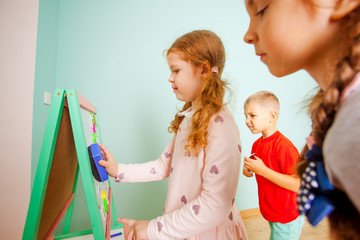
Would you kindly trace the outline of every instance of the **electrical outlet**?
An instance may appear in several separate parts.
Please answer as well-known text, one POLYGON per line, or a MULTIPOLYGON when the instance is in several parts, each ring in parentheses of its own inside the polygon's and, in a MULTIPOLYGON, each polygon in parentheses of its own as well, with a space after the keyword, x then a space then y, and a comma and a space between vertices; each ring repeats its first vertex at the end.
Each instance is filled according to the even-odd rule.
POLYGON ((51 93, 45 91, 44 94, 44 104, 50 105, 51 103, 51 93))

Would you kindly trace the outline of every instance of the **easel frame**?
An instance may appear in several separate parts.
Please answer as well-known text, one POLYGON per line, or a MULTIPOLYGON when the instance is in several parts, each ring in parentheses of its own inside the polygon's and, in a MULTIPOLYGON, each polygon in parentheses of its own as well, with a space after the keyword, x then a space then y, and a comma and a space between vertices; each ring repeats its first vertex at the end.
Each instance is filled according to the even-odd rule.
MULTIPOLYGON (((54 223, 59 221, 61 213, 66 214, 63 233, 64 234, 51 237, 55 239, 59 239, 83 235, 93 233, 94 239, 105 240, 105 234, 100 214, 94 185, 89 156, 87 150, 80 108, 96 114, 95 107, 74 89, 65 90, 63 89, 56 89, 53 97, 45 132, 32 192, 26 221, 23 234, 23 239, 45 239, 49 239, 49 233, 51 236, 58 226, 54 223), (91 225, 91 230, 69 233, 74 202, 73 198, 76 192, 79 170, 81 173, 86 201, 91 225), (64 179, 61 175, 65 175, 64 179)), ((110 214, 114 224, 111 229, 119 229, 124 225, 116 223, 117 215, 113 198, 110 198, 111 210, 110 214)), ((109 188, 111 189, 109 180, 109 188)))

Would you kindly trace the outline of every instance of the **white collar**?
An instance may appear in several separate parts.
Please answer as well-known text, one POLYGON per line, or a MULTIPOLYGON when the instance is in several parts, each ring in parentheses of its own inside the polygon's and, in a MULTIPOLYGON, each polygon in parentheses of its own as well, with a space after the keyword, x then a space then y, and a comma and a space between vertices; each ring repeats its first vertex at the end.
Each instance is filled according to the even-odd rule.
POLYGON ((193 116, 194 112, 192 109, 192 107, 189 108, 185 110, 186 111, 180 112, 179 111, 178 116, 182 116, 190 118, 193 116))

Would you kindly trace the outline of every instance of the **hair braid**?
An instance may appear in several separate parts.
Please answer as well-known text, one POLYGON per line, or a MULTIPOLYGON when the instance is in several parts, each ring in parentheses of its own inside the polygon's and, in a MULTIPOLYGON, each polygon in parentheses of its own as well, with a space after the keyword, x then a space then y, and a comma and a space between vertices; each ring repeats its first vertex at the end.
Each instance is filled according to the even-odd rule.
MULTIPOLYGON (((341 94, 346 87, 360 70, 360 7, 350 14, 347 26, 350 38, 351 39, 348 44, 349 48, 348 54, 342 59, 341 59, 337 65, 335 79, 326 90, 320 89, 308 105, 308 111, 313 122, 311 135, 315 138, 315 141, 318 146, 322 147, 323 142, 327 132, 333 123, 339 104, 341 94)), ((303 154, 308 150, 305 146, 302 152, 303 154)), ((303 157, 299 157, 303 160, 303 157)))
MULTIPOLYGON (((341 59, 337 65, 335 79, 326 90, 320 89, 317 94, 313 97, 311 102, 308 106, 308 110, 313 123, 311 136, 313 136, 317 145, 322 147, 326 134, 333 122, 338 109, 342 92, 360 70, 360 8, 357 8, 344 19, 345 24, 344 27, 344 36, 348 38, 347 43, 345 39, 346 46, 348 46, 348 53, 341 59)), ((346 195, 346 194, 340 191, 336 191, 333 198, 335 206, 335 210, 329 215, 330 228, 334 239, 360 239, 360 230, 357 225, 360 221, 360 215, 346 195)), ((301 161, 297 168, 300 177, 305 170, 307 163, 304 158, 306 152, 308 148, 306 144, 300 155, 301 161)))

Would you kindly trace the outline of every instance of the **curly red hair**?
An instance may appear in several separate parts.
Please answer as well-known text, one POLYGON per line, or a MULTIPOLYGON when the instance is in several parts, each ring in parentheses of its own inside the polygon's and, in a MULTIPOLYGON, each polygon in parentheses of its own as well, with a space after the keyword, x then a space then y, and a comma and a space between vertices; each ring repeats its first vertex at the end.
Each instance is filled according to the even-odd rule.
MULTIPOLYGON (((186 152, 192 148, 197 156, 198 152, 198 148, 205 148, 207 145, 208 127, 210 118, 221 110, 224 104, 223 100, 227 83, 220 78, 223 71, 225 62, 225 52, 223 44, 220 38, 213 32, 206 30, 196 30, 188 33, 178 38, 166 52, 167 56, 171 53, 176 53, 182 56, 185 61, 189 61, 193 66, 198 67, 206 63, 210 68, 214 67, 218 67, 218 73, 211 73, 208 78, 204 81, 200 94, 200 106, 193 115, 192 122, 192 129, 188 139, 188 143, 185 147, 186 152)), ((168 130, 171 134, 173 132, 177 133, 180 124, 184 117, 177 114, 186 110, 191 107, 191 102, 186 102, 181 110, 177 113, 168 130)))

